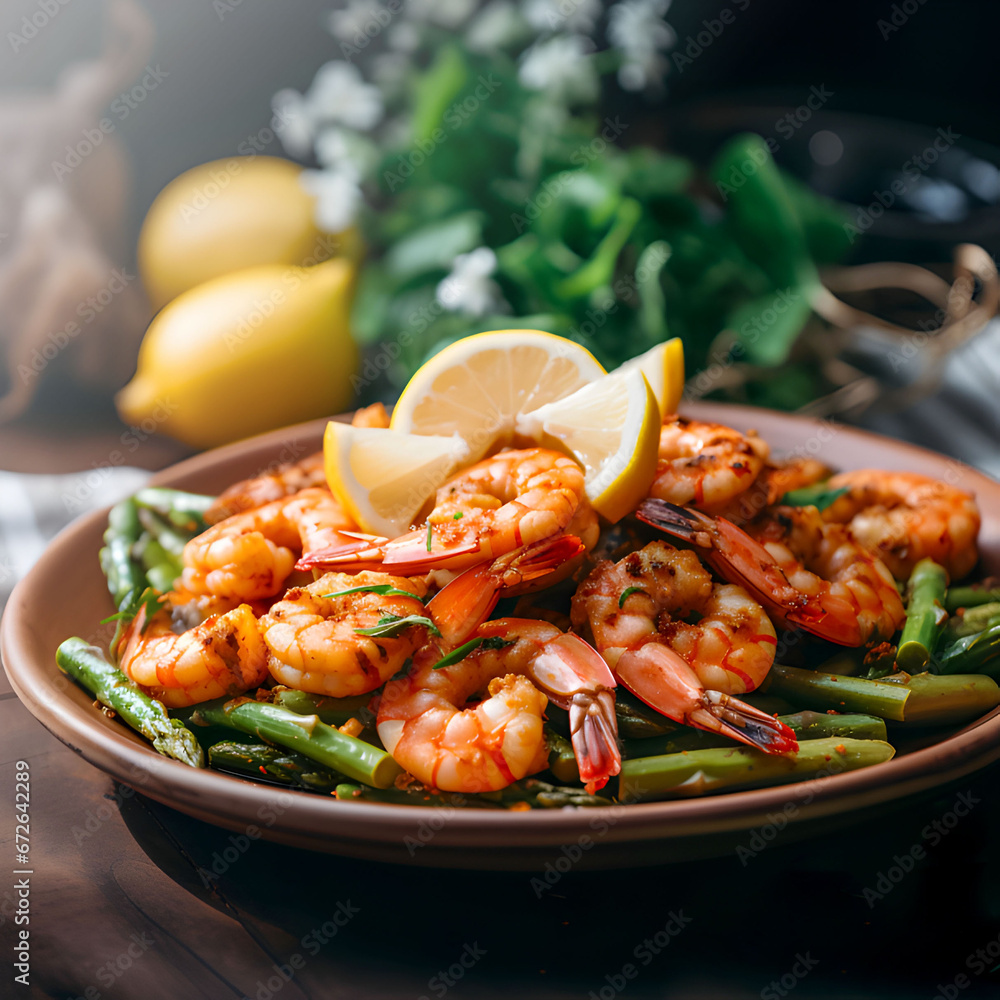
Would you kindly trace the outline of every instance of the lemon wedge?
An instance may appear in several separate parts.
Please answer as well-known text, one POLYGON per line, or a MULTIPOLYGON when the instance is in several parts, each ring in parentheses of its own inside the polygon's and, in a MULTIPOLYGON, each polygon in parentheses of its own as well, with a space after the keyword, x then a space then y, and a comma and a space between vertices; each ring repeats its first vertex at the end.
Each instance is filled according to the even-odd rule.
POLYGON ((361 527, 367 532, 394 538, 406 532, 415 521, 417 514, 438 487, 468 457, 469 449, 464 440, 458 436, 412 435, 384 428, 359 428, 332 420, 327 426, 324 438, 325 471, 331 490, 361 527))
POLYGON ((660 413, 661 421, 669 414, 676 413, 683 393, 685 377, 683 345, 680 338, 675 338, 656 345, 644 353, 623 363, 615 372, 622 373, 637 369, 645 375, 656 398, 660 413))
POLYGON ((563 338, 538 330, 509 330, 480 333, 454 342, 426 362, 410 379, 392 413, 391 427, 395 430, 417 435, 462 436, 470 445, 469 464, 480 459, 494 446, 513 443, 519 416, 566 396, 606 374, 602 366, 584 347, 563 338))
POLYGON ((639 366, 629 371, 612 373, 582 387, 570 395, 544 405, 518 417, 517 431, 544 444, 559 445, 570 451, 585 470, 585 492, 592 506, 609 521, 616 522, 632 510, 647 496, 656 471, 659 445, 660 412, 656 396, 639 366))

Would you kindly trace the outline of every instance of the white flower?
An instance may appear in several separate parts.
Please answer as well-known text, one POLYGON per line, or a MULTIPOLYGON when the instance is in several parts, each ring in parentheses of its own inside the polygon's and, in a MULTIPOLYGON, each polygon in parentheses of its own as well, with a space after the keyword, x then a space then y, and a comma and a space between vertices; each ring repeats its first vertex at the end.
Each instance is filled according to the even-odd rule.
POLYGON ((355 132, 334 126, 323 129, 316 138, 314 144, 316 158, 323 167, 359 182, 373 167, 377 161, 378 153, 374 145, 365 137, 355 132))
POLYGON ((457 256, 454 260, 451 273, 437 285, 436 300, 447 310, 477 316, 510 310, 508 304, 504 301, 500 288, 491 278, 497 266, 497 259, 494 251, 486 247, 480 247, 470 252, 457 256))
POLYGON ((592 34, 600 17, 602 8, 600 0, 523 0, 522 7, 524 16, 531 26, 538 31, 546 31, 567 30, 584 34, 592 34))
POLYGON ((478 6, 478 0, 406 0, 404 7, 407 17, 416 22, 423 23, 433 23, 448 28, 456 28, 465 22, 478 6))
POLYGON ((381 22, 389 23, 386 18, 391 18, 391 14, 372 0, 349 0, 344 9, 331 11, 327 18, 327 28, 335 38, 347 42, 353 42, 366 35, 370 38, 378 34, 385 25, 381 22))
POLYGON ((555 99, 569 102, 596 100, 599 92, 598 78, 592 62, 586 56, 595 48, 592 40, 580 35, 560 35, 537 43, 524 53, 519 70, 519 78, 524 87, 545 92, 555 99))
POLYGON ((607 33, 610 43, 622 52, 624 59, 618 73, 619 84, 625 89, 635 91, 660 84, 670 65, 662 53, 675 45, 676 36, 672 28, 662 20, 670 5, 671 0, 622 0, 610 8, 607 33))
POLYGON ((465 42, 470 51, 487 53, 495 52, 522 41, 534 33, 512 0, 490 0, 468 25, 465 42))
POLYGON ((362 193, 356 181, 348 175, 330 170, 305 170, 300 177, 300 184, 310 194, 316 198, 315 219, 319 228, 325 232, 338 233, 346 229, 353 224, 362 201, 362 193))
POLYGON ((340 123, 360 131, 370 130, 382 119, 383 105, 380 91, 377 87, 364 81, 359 70, 355 65, 342 61, 329 61, 319 69, 305 98, 307 113, 315 124, 340 123))
POLYGON ((286 152, 292 157, 303 159, 310 154, 315 133, 315 129, 307 109, 306 102, 302 94, 293 89, 283 89, 272 97, 272 108, 274 115, 272 123, 274 130, 279 137, 286 152))

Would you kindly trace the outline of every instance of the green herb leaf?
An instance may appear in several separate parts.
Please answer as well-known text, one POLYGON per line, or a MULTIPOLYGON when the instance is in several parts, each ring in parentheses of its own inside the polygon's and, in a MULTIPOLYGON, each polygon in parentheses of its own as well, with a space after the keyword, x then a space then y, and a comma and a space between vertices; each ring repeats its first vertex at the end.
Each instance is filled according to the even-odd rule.
POLYGON ((430 618, 424 616, 412 615, 402 617, 392 614, 388 614, 381 618, 375 627, 367 628, 356 628, 352 630, 357 634, 375 637, 393 637, 397 636, 406 629, 412 626, 421 626, 427 629, 433 635, 440 635, 438 628, 430 618))
POLYGON ((821 511, 832 505, 837 499, 849 491, 848 487, 830 490, 826 488, 824 482, 816 485, 788 492, 780 500, 778 504, 792 506, 814 506, 821 511))
POLYGON ((463 516, 463 512, 458 512, 453 515, 453 520, 458 520, 462 518, 463 516))
POLYGON ((630 595, 637 592, 642 593, 647 593, 642 587, 632 586, 627 588, 621 595, 618 602, 619 609, 623 608, 625 602, 630 595))
POLYGON ((429 520, 427 526, 427 531, 426 548, 427 552, 431 552, 432 548, 432 525, 429 520))
POLYGON ((471 653, 480 647, 493 650, 500 649, 513 644, 514 640, 506 640, 499 637, 479 637, 468 641, 457 648, 434 664, 432 669, 436 670, 460 662, 471 653))
POLYGON ((378 594, 384 596, 405 596, 423 602, 421 598, 411 592, 396 588, 388 584, 370 585, 359 586, 340 591, 322 595, 323 598, 329 598, 347 595, 360 592, 368 592, 378 594))

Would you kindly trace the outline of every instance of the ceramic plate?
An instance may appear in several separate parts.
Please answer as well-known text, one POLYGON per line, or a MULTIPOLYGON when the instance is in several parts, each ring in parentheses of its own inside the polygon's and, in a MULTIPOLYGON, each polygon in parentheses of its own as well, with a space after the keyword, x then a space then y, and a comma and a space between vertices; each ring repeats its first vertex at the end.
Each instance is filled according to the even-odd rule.
MULTIPOLYGON (((789 819, 782 840, 865 820, 903 800, 955 780, 1000 758, 1000 709, 964 728, 939 731, 931 745, 915 744, 885 764, 804 783, 693 799, 593 809, 511 812, 429 808, 353 802, 273 788, 208 770, 196 770, 162 757, 126 727, 95 709, 87 694, 60 674, 53 659, 58 644, 70 634, 107 641, 97 622, 113 611, 97 560, 107 513, 101 510, 70 525, 52 543, 11 597, 0 630, 0 649, 10 681, 24 704, 52 733, 94 765, 147 796, 197 818, 238 832, 256 826, 264 837, 298 847, 364 858, 446 867, 531 869, 545 866, 622 867, 664 863, 727 853, 772 830, 778 813, 789 819)), ((690 416, 758 430, 778 454, 796 449, 842 469, 869 467, 922 472, 975 492, 984 511, 980 543, 986 572, 1000 573, 1000 485, 955 460, 872 434, 793 416, 740 407, 700 404, 685 409, 690 416)), ((195 457, 156 475, 155 484, 213 493, 238 480, 320 448, 324 420, 264 435, 195 457)))

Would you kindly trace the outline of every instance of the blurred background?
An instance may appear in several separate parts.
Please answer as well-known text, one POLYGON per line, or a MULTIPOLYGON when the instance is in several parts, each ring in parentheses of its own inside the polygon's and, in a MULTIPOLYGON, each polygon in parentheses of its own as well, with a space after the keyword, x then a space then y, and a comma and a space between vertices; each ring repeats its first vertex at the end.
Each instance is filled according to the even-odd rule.
MULTIPOLYGON (((988 3, 904 4, 846 2, 818 15, 790 2, 646 0, 610 5, 591 0, 377 4, 306 1, 278 6, 259 0, 6 0, 0 19, 8 54, 0 63, 0 333, 5 351, 5 395, 0 398, 0 446, 4 468, 29 471, 100 464, 129 428, 140 428, 130 461, 150 467, 244 434, 381 398, 390 402, 411 371, 438 346, 475 329, 536 325, 585 342, 609 368, 669 334, 684 338, 691 396, 735 400, 847 419, 952 452, 995 474, 1000 470, 991 397, 998 376, 989 328, 992 257, 1000 246, 1000 126, 992 109, 991 50, 1000 10, 988 3), (317 233, 353 223, 305 263, 340 255, 357 263, 339 313, 322 319, 343 349, 339 391, 329 392, 205 436, 156 408, 137 386, 117 414, 112 397, 133 375, 145 325, 182 287, 150 288, 184 257, 224 255, 219 245, 280 244, 288 234, 246 230, 257 210, 222 196, 205 216, 242 220, 197 252, 162 220, 147 239, 147 266, 136 260, 143 222, 163 187, 192 167, 245 155, 285 157, 310 170, 317 233), (803 283, 801 233, 756 258, 754 249, 782 228, 771 215, 755 233, 744 209, 728 200, 724 170, 752 158, 725 143, 749 130, 760 135, 792 190, 809 270, 892 260, 930 268, 938 282, 917 270, 867 274, 824 271, 824 280, 851 308, 807 303, 755 348, 738 334, 785 286, 785 263, 803 283), (632 279, 645 249, 669 247, 652 289, 642 289, 595 335, 584 320, 608 284, 576 289, 575 301, 554 295, 556 281, 596 255, 630 197, 644 213, 614 260, 611 277, 632 279), (437 246, 471 210, 489 216, 419 273, 394 271, 391 249, 426 225, 437 246), (443 116, 471 97, 480 70, 498 65, 511 71, 496 103, 446 123, 443 116), (392 180, 392 165, 412 162, 416 132, 440 125, 452 141, 405 182, 392 180), (539 203, 566 169, 587 173, 613 208, 574 187, 559 218, 539 203), (519 205, 536 211, 523 222, 548 256, 517 271, 519 205), (465 280, 487 297, 477 306, 444 304, 438 286, 448 278, 465 280), (518 114, 553 141, 543 150, 502 131, 518 114), (409 340, 391 364, 375 369, 380 343, 409 340), (648 161, 613 159, 601 135, 621 149, 656 152, 648 161), (398 336, 427 305, 438 313, 410 339, 398 336), (463 80, 448 92, 448 51, 461 53, 463 80), (987 251, 954 268, 954 248, 965 242, 987 251), (351 72, 316 75, 332 59, 351 72), (694 380, 715 364, 723 375, 694 380), (554 248, 573 259, 553 266, 554 248), (505 210, 515 229, 498 230, 505 210)), ((159 351, 220 384, 244 379, 230 343, 223 364, 206 344, 221 336, 217 328, 182 334, 160 315, 159 351)), ((213 179, 201 173, 173 201, 176 214, 213 179)), ((306 377, 289 363, 285 397, 306 377)), ((157 380, 173 378, 158 356, 149 362, 157 380)))

